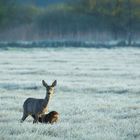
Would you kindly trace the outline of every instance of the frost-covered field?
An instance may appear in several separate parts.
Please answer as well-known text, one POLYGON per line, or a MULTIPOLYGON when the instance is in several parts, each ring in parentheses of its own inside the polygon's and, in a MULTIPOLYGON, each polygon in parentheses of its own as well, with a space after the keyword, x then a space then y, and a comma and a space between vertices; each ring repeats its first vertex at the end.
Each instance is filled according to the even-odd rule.
POLYGON ((134 48, 95 49, 89 48, 47 48, 41 49, 37 48, 27 49, 15 49, 10 48, 7 50, 0 50, 0 140, 47 140, 123 140, 140 140, 140 49, 134 48), (25 99, 29 97, 44 98, 45 96, 45 90, 41 83, 42 78, 49 83, 56 79, 58 82, 56 92, 49 105, 49 110, 57 110, 60 114, 60 122, 54 125, 38 124, 32 124, 32 118, 30 117, 21 124, 20 120, 22 116, 22 105, 25 99))

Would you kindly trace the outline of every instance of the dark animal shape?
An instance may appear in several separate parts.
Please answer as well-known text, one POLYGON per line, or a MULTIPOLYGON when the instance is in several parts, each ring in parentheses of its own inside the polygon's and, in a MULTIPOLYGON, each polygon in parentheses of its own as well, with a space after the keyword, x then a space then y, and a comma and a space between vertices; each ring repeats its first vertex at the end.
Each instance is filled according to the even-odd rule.
POLYGON ((48 111, 48 104, 52 95, 54 94, 55 86, 57 85, 57 81, 56 80, 50 85, 48 85, 43 79, 42 82, 43 85, 46 89, 46 97, 43 99, 29 98, 28 97, 25 101, 23 105, 23 118, 22 116, 21 122, 23 122, 29 115, 33 115, 35 116, 34 119, 34 123, 36 123, 37 122, 39 117, 41 117, 47 113, 48 111))
MULTIPOLYGON (((52 111, 47 114, 43 115, 43 116, 38 118, 38 122, 43 123, 48 123, 52 124, 58 122, 59 118, 59 113, 55 111, 52 111)), ((35 119, 35 115, 31 115, 34 119, 35 119)))

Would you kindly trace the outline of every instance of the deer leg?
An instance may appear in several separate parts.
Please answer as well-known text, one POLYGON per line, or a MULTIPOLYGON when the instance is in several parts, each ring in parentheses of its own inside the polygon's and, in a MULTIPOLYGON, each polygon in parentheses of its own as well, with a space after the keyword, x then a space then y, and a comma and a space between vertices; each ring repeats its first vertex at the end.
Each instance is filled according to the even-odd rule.
POLYGON ((23 113, 23 116, 20 122, 22 123, 28 116, 27 114, 23 113))
POLYGON ((33 116, 35 117, 33 121, 33 123, 38 123, 38 119, 39 119, 38 115, 33 116))
POLYGON ((33 119, 35 119, 35 115, 31 115, 33 119))
POLYGON ((45 115, 42 115, 39 119, 40 122, 44 123, 44 119, 45 115))

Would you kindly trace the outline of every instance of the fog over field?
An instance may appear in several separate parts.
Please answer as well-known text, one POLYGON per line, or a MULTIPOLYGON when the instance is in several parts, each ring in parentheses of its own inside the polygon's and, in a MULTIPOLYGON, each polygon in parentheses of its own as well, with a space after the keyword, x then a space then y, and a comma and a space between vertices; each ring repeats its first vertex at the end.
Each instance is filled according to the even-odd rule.
POLYGON ((99 49, 95 48, 66 48, 62 47, 54 48, 14 48, 10 47, 5 49, 0 48, 0 140, 28 140, 32 139, 37 140, 84 140, 140 140, 140 61, 140 49, 136 48, 114 48, 110 49, 102 48, 99 49), (49 111, 55 110, 60 113, 60 119, 58 123, 53 125, 39 123, 35 124, 32 123, 33 119, 29 116, 23 123, 19 123, 22 116, 22 106, 25 99, 29 97, 41 98, 45 98, 45 89, 42 85, 41 80, 43 79, 50 84, 56 79, 58 82, 54 95, 49 104, 49 111))

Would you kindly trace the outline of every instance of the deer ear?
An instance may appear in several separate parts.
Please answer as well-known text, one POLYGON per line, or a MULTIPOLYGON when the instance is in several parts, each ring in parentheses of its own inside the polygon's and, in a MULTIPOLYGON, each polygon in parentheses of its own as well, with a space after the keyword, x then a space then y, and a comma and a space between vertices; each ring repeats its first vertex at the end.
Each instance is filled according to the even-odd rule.
POLYGON ((55 80, 52 84, 53 87, 57 85, 57 80, 55 80))
POLYGON ((46 82, 43 80, 42 81, 43 86, 47 87, 48 86, 46 82))

